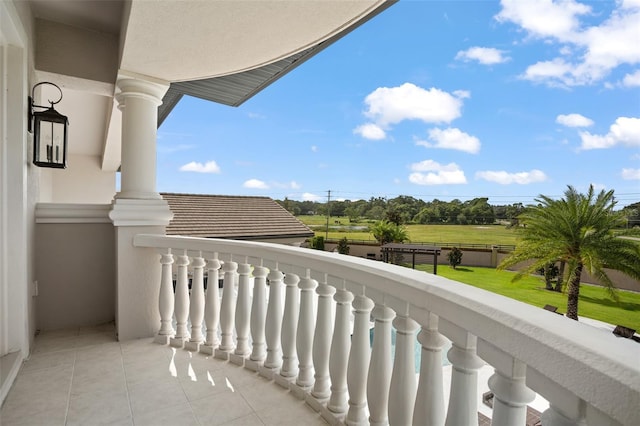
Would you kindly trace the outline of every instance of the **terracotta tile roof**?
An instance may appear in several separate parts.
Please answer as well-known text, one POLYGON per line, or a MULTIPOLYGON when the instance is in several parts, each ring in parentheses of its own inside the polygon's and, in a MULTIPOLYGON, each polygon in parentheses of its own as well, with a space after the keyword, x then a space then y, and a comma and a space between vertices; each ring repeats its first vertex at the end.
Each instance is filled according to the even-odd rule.
POLYGON ((258 240, 280 238, 308 238, 314 235, 313 231, 301 222, 271 198, 265 197, 161 193, 162 197, 168 202, 174 216, 167 229, 167 235, 177 235, 201 237, 252 240, 258 240))

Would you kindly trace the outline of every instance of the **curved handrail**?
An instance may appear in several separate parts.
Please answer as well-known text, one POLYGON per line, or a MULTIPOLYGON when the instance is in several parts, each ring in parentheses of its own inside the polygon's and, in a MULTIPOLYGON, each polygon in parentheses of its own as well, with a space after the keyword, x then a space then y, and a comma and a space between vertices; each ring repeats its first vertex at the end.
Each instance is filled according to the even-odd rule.
MULTIPOLYGON (((540 375, 623 424, 640 424, 640 345, 605 332, 526 304, 442 277, 398 266, 340 254, 268 243, 158 235, 137 235, 134 240, 134 246, 159 249, 184 250, 191 252, 217 253, 233 256, 234 260, 244 257, 264 262, 277 262, 281 271, 299 273, 308 269, 313 274, 325 274, 328 270, 327 282, 337 288, 345 288, 355 294, 363 294, 400 312, 406 312, 420 324, 431 313, 478 337, 478 346, 486 344, 525 363, 533 375, 540 375)), ((484 351, 482 356, 489 364, 497 365, 501 359, 491 359, 493 351, 484 351)))

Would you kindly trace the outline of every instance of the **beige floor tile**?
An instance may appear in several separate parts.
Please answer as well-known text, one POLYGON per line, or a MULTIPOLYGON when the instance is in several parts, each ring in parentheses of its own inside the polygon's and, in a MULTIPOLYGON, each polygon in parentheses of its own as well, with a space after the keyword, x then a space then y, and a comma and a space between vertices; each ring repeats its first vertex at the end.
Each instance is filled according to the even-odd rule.
POLYGON ((138 415, 152 411, 162 407, 170 407, 182 404, 187 403, 187 399, 183 390, 178 380, 174 378, 169 380, 163 379, 150 381, 138 384, 134 386, 129 386, 129 395, 132 411, 135 419, 138 415))
POLYGON ((273 405, 256 412, 257 415, 266 426, 298 426, 304 424, 306 426, 321 426, 327 424, 321 416, 305 403, 289 395, 291 400, 286 403, 273 405), (304 419, 302 424, 302 419, 304 419))
POLYGON ((37 370, 45 368, 67 368, 73 366, 76 356, 74 349, 64 350, 65 351, 35 353, 28 359, 24 363, 22 367, 22 371, 28 371, 37 370))
POLYGON ((108 344, 117 343, 115 333, 111 332, 107 332, 105 333, 100 333, 84 334, 77 336, 76 341, 76 348, 83 348, 98 345, 103 345, 108 344))
POLYGON ((35 344, 33 350, 34 354, 40 353, 51 352, 66 350, 75 349, 77 341, 77 336, 67 336, 69 337, 52 338, 44 337, 35 339, 35 344))
POLYGON ((12 412, 6 412, 3 407, 0 417, 0 424, 3 426, 65 426, 65 418, 66 410, 47 410, 39 412, 33 412, 18 416, 14 416, 12 412))
POLYGON ((110 391, 126 391, 127 389, 125 377, 123 371, 117 372, 107 372, 97 369, 94 371, 83 375, 76 372, 73 377, 71 385, 71 395, 73 396, 85 393, 96 392, 101 391, 105 392, 110 391))
POLYGON ((106 332, 110 332, 115 333, 116 329, 115 328, 115 323, 112 321, 107 323, 91 326, 83 326, 78 329, 78 334, 81 335, 86 334, 90 334, 106 332))
POLYGON ((252 386, 241 387, 238 391, 245 399, 255 412, 273 406, 283 406, 296 401, 295 397, 292 395, 288 391, 272 382, 263 380, 258 381, 252 386))
MULTIPOLYGON (((222 426, 264 426, 264 424, 256 414, 252 412, 252 414, 231 421, 223 424, 222 426)), ((304 425, 304 422, 300 423, 304 425)))
POLYGON ((201 426, 213 426, 222 425, 231 421, 250 415, 254 412, 243 397, 238 392, 223 392, 218 394, 213 398, 205 397, 199 400, 191 402, 192 409, 201 426))
POLYGON ((149 411, 135 416, 134 421, 136 426, 198 426, 198 423, 188 402, 171 407, 149 410, 149 411))
POLYGON ((72 395, 70 399, 67 417, 67 426, 103 424, 110 424, 125 419, 131 419, 131 412, 127 392, 125 388, 118 390, 102 390, 90 392, 84 392, 76 395, 72 395))

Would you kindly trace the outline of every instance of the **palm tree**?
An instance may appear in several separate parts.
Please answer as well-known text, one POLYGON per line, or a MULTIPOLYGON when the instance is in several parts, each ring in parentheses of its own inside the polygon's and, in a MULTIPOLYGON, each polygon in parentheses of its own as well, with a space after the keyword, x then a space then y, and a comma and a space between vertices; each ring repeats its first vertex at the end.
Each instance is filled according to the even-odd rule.
POLYGON ((614 191, 602 191, 596 195, 591 185, 587 194, 578 193, 572 186, 568 186, 563 199, 555 200, 543 195, 536 199, 537 205, 531 206, 518 218, 525 226, 515 250, 499 266, 500 270, 527 260, 531 262, 516 274, 514 281, 543 267, 548 263, 565 262, 567 271, 567 317, 578 320, 578 304, 581 275, 584 269, 600 281, 609 291, 610 295, 616 300, 615 285, 606 273, 605 268, 617 270, 636 279, 640 279, 640 244, 636 241, 616 237, 612 231, 625 225, 622 212, 615 212, 614 191))
POLYGON ((396 243, 401 243, 409 239, 407 229, 403 226, 385 220, 377 222, 368 229, 380 243, 382 245, 393 242, 396 243))

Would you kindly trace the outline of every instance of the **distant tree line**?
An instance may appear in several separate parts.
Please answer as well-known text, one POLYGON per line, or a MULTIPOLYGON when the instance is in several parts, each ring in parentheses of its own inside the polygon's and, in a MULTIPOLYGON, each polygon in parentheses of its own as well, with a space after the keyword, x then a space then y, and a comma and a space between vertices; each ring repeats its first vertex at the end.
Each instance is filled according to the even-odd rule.
MULTIPOLYGON (((525 207, 521 202, 508 205, 490 205, 487 197, 475 198, 464 202, 457 199, 446 201, 435 199, 431 201, 426 201, 409 196, 402 195, 391 199, 380 197, 372 197, 368 200, 345 201, 331 201, 327 210, 327 202, 307 201, 297 201, 286 198, 277 202, 294 215, 326 215, 329 210, 332 217, 347 217, 353 222, 361 220, 379 221, 384 220, 397 224, 474 224, 479 225, 500 222, 506 222, 512 226, 518 226, 518 218, 524 211, 525 207)), ((628 221, 629 227, 640 226, 640 202, 627 206, 623 210, 628 221)))

